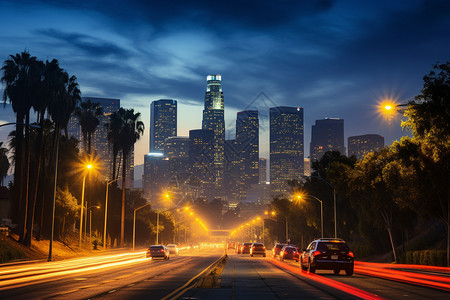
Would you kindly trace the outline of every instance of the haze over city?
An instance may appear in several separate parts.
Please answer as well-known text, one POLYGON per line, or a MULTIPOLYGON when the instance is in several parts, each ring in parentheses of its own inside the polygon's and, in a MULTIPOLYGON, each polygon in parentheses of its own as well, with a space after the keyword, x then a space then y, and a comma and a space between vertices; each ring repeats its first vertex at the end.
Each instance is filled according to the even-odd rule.
MULTIPOLYGON (((422 78, 436 61, 444 61, 448 57, 450 4, 446 1, 284 1, 280 2, 264 1, 191 2, 175 1, 166 4, 160 3, 93 1, 78 3, 67 1, 1 1, 0 6, 0 26, 5 29, 0 33, 0 57, 4 60, 10 55, 26 50, 40 59, 58 59, 62 68, 77 76, 82 96, 120 98, 122 106, 140 111, 147 130, 136 146, 135 164, 142 164, 144 156, 148 151, 149 106, 151 101, 163 98, 179 100, 178 135, 188 135, 188 130, 200 128, 207 74, 221 74, 225 101, 225 122, 228 130, 232 128, 237 112, 245 109, 263 92, 273 104, 304 107, 305 116, 305 155, 309 154, 311 127, 315 120, 327 117, 343 118, 345 122, 345 137, 369 133, 384 135, 386 145, 408 133, 401 131, 400 120, 389 125, 381 121, 375 114, 377 101, 385 97, 392 97, 403 103, 417 95, 421 87, 422 78)), ((260 157, 268 157, 268 130, 261 132, 260 157)))

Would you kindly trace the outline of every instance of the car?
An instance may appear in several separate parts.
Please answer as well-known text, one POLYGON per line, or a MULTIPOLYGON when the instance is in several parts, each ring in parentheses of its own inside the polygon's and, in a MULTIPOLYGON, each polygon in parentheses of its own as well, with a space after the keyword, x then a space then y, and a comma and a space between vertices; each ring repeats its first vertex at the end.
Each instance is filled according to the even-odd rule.
POLYGON ((264 256, 262 257, 266 257, 266 251, 265 247, 263 243, 252 243, 250 247, 250 256, 252 257, 255 255, 259 255, 257 254, 264 256))
POLYGON ((295 246, 297 245, 285 245, 281 250, 279 254, 279 258, 281 262, 282 261, 286 259, 291 259, 296 261, 297 262, 299 261, 299 257, 298 248, 295 246))
POLYGON ((281 250, 286 244, 280 243, 278 243, 273 247, 272 252, 273 257, 279 256, 279 254, 281 250))
POLYGON ((169 250, 170 254, 179 255, 179 249, 177 245, 173 244, 169 244, 166 246, 169 250))
POLYGON ((241 247, 241 254, 249 254, 250 252, 250 248, 252 244, 253 243, 243 243, 243 245, 241 247))
POLYGON ((236 243, 235 249, 235 253, 240 254, 241 254, 241 250, 242 244, 240 243, 236 243))
POLYGON ((146 257, 149 258, 153 259, 156 258, 163 258, 164 260, 168 260, 170 257, 170 252, 168 248, 163 245, 154 245, 150 246, 146 253, 146 257))
POLYGON ((344 240, 336 238, 320 238, 312 241, 306 249, 304 249, 302 254, 300 257, 300 267, 304 270, 314 274, 316 270, 333 270, 336 275, 340 273, 341 270, 344 270, 347 276, 352 276, 354 269, 354 253, 350 249, 344 240))

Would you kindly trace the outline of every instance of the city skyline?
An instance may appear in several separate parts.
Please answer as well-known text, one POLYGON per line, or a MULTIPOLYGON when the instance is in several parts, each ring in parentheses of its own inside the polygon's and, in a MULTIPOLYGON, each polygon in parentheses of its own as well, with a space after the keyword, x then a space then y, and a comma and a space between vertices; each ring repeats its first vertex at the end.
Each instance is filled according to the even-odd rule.
MULTIPOLYGON (((209 74, 221 74, 226 97, 225 122, 227 131, 231 132, 238 111, 255 108, 249 106, 262 92, 272 101, 272 106, 299 106, 304 108, 305 146, 310 142, 311 127, 314 121, 328 117, 345 119, 345 137, 367 134, 378 134, 384 136, 387 145, 405 135, 400 129, 400 116, 391 123, 385 123, 375 114, 377 101, 389 95, 403 103, 417 95, 422 87, 422 77, 431 70, 433 63, 448 61, 450 4, 446 1, 379 1, 375 2, 339 1, 286 2, 282 5, 267 1, 259 2, 257 8, 249 1, 219 3, 199 2, 189 3, 175 1, 170 5, 132 1, 107 6, 105 1, 92 1, 82 4, 65 1, 23 1, 1 1, 0 6, 0 26, 8 29, 0 32, 0 59, 6 60, 8 56, 25 50, 43 60, 59 59, 61 67, 77 77, 83 97, 119 98, 124 107, 139 111, 146 126, 145 134, 136 145, 136 165, 142 164, 148 149, 150 121, 147 113, 150 102, 159 99, 177 99, 179 107, 178 136, 188 136, 191 129, 201 128, 202 109, 204 98, 204 77, 209 74)), ((260 157, 268 157, 268 127, 261 126, 260 157)), ((305 156, 309 155, 309 147, 305 147, 305 156)))

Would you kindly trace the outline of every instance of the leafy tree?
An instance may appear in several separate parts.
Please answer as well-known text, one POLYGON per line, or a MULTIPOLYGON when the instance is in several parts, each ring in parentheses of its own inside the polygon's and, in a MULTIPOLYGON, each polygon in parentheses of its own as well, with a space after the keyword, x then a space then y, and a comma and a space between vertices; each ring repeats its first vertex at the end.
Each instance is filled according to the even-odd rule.
POLYGON ((397 262, 397 256, 393 234, 394 222, 394 216, 400 211, 399 207, 393 198, 393 192, 389 187, 383 177, 383 173, 385 169, 391 161, 389 154, 389 150, 385 148, 377 152, 367 154, 363 159, 357 162, 352 173, 351 183, 355 196, 352 200, 352 205, 357 209, 359 214, 367 221, 371 222, 376 227, 383 227, 387 230, 394 258, 397 262))
POLYGON ((450 265, 450 182, 449 180, 450 168, 450 62, 443 64, 437 64, 433 66, 433 70, 423 78, 424 85, 419 95, 413 100, 409 102, 404 114, 409 119, 401 125, 411 130, 413 134, 413 143, 418 145, 416 153, 416 160, 414 164, 410 163, 422 182, 427 184, 419 184, 415 190, 421 194, 421 198, 424 203, 423 209, 429 214, 439 218, 447 225, 447 265, 450 265))
POLYGON ((57 189, 56 197, 55 218, 56 223, 60 225, 55 227, 60 229, 57 235, 64 234, 67 229, 66 224, 74 224, 77 216, 77 212, 78 212, 80 208, 75 197, 73 197, 66 185, 62 190, 59 186, 57 189))

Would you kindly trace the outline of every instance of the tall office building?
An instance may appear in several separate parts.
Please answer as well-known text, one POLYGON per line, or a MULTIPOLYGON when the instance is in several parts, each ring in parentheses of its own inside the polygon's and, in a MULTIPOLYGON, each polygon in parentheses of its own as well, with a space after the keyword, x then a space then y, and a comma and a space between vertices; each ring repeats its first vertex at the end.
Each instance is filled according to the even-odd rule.
POLYGON ((192 175, 191 182, 197 182, 201 189, 201 193, 204 197, 214 193, 213 189, 215 185, 215 181, 214 156, 214 145, 215 141, 214 136, 214 131, 210 130, 189 130, 189 156, 192 175))
POLYGON ((308 158, 304 158, 304 175, 306 176, 310 176, 311 174, 311 164, 309 156, 308 158))
POLYGON ((244 166, 242 162, 241 151, 240 146, 236 139, 231 140, 225 140, 225 161, 224 184, 224 188, 226 192, 227 200, 230 203, 237 203, 244 200, 246 196, 245 185, 243 178, 241 177, 244 172, 244 166))
POLYGON ((152 101, 150 108, 150 116, 149 153, 163 153, 165 140, 170 137, 177 135, 177 101, 168 99, 160 99, 162 100, 152 101))
POLYGON ((152 202, 156 202, 161 199, 162 195, 166 192, 166 188, 168 183, 167 166, 167 160, 162 153, 149 153, 144 156, 144 171, 142 181, 143 183, 144 197, 152 202))
POLYGON ((189 148, 190 142, 189 137, 173 136, 175 137, 170 137, 165 140, 164 156, 168 159, 168 174, 170 182, 171 187, 175 188, 187 179, 190 175, 189 148))
POLYGON ((266 184, 267 180, 267 159, 265 158, 260 158, 259 161, 259 183, 262 184, 266 184))
POLYGON ((384 137, 376 134, 365 134, 367 135, 354 136, 348 137, 348 155, 349 157, 353 155, 358 159, 362 159, 367 153, 377 151, 384 147, 384 137))
POLYGON ((221 75, 207 75, 207 86, 204 105, 202 125, 202 130, 209 130, 213 131, 213 167, 212 171, 214 176, 214 180, 215 188, 219 190, 222 189, 224 177, 224 167, 225 159, 224 155, 225 135, 224 108, 224 98, 221 83, 221 75))
POLYGON ((303 108, 297 107, 283 107, 278 107, 270 108, 270 176, 271 192, 273 195, 285 193, 288 191, 287 181, 293 179, 298 179, 303 175, 304 155, 304 136, 303 113, 303 108))
POLYGON ((258 166, 259 160, 259 124, 258 111, 254 110, 248 110, 248 111, 237 112, 236 129, 236 140, 239 145, 240 155, 242 159, 243 168, 243 172, 239 177, 249 191, 251 185, 258 184, 259 180, 259 170, 258 166))
MULTIPOLYGON (((106 124, 109 123, 111 114, 118 111, 120 107, 120 99, 89 97, 82 97, 82 102, 85 102, 89 100, 93 103, 99 103, 103 111, 102 115, 98 117, 99 123, 91 138, 91 151, 97 155, 100 159, 103 178, 105 180, 110 180, 112 176, 113 160, 113 154, 112 147, 107 138, 107 128, 106 124)), ((83 145, 82 140, 81 126, 77 117, 73 116, 69 119, 68 130, 68 135, 74 137, 80 141, 79 147, 82 148, 83 145)), ((126 163, 127 180, 126 185, 127 188, 134 188, 134 147, 133 147, 126 163)), ((120 165, 120 169, 115 171, 121 178, 122 170, 122 165, 120 165)), ((117 161, 121 160, 121 153, 118 154, 117 161)), ((85 152, 86 152, 86 149, 80 149, 85 152)))
POLYGON ((312 131, 310 147, 310 155, 311 163, 315 161, 320 160, 324 153, 328 151, 339 151, 342 156, 346 154, 344 143, 344 120, 337 118, 328 118, 324 119, 315 121, 315 125, 312 125, 312 131))

